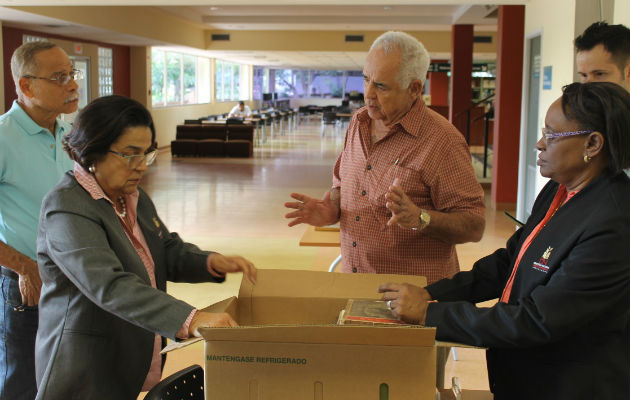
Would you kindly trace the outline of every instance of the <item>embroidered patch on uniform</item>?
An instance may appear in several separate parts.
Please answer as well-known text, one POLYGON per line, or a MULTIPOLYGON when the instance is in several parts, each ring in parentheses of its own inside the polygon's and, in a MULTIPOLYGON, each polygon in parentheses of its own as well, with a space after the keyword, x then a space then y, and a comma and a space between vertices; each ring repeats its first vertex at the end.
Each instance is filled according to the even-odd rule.
POLYGON ((162 232, 160 224, 157 218, 158 217, 153 217, 153 221, 155 225, 158 230, 158 237, 161 238, 162 238, 162 232))
POLYGON ((547 263, 553 249, 552 247, 548 247, 541 257, 538 262, 534 262, 532 266, 532 268, 533 268, 542 272, 547 273, 549 269, 547 263))

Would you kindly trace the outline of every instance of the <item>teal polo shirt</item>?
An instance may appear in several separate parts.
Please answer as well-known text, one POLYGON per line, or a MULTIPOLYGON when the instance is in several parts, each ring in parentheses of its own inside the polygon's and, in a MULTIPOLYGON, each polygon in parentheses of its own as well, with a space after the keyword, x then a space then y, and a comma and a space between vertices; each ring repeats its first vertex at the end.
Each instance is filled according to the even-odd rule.
POLYGON ((44 129, 33 121, 17 102, 14 102, 11 109, 0 117, 0 240, 34 260, 36 259, 36 242, 40 209, 43 196, 57 184, 63 174, 73 168, 73 163, 63 149, 63 138, 70 130, 69 124, 57 118, 54 137, 48 129, 44 129))

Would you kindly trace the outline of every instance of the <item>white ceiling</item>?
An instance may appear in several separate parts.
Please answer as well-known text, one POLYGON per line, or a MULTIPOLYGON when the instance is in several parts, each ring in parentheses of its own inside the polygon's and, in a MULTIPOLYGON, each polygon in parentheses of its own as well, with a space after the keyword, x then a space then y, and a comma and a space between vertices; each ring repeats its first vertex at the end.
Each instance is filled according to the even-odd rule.
MULTIPOLYGON (((364 31, 402 30, 417 31, 450 31, 451 25, 457 23, 474 24, 477 31, 496 31, 496 6, 477 1, 419 1, 397 0, 395 5, 385 1, 359 0, 322 0, 318 1, 296 0, 257 1, 231 0, 229 6, 220 1, 203 1, 187 0, 183 6, 171 6, 172 1, 152 0, 126 0, 125 5, 155 6, 175 17, 184 19, 204 29, 232 31, 239 30, 338 30, 353 33, 364 31)), ((360 52, 309 52, 265 51, 206 51, 198 49, 183 49, 199 54, 248 64, 296 68, 329 69, 362 69, 366 53, 360 52)), ((166 44, 146 38, 97 29, 7 8, 0 6, 0 19, 5 25, 69 36, 126 45, 143 46, 162 46, 166 44)), ((122 3, 116 0, 104 1, 85 1, 59 0, 52 2, 41 0, 37 2, 0 0, 0 5, 100 5, 113 5, 122 3)), ((495 58, 495 54, 475 54, 476 60, 491 60, 495 58)), ((433 58, 450 58, 450 54, 431 54, 433 58)), ((500 3, 523 4, 523 1, 504 1, 500 3)))

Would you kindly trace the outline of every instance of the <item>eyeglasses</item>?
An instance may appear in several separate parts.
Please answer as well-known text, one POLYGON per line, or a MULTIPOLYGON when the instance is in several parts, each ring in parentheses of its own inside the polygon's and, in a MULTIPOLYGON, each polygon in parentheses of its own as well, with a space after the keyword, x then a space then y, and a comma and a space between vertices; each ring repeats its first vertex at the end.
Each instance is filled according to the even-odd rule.
POLYGON ((583 130, 568 132, 555 132, 549 128, 543 126, 542 130, 542 134, 546 144, 552 143, 558 138, 572 136, 589 134, 593 132, 592 130, 583 130))
POLYGON ((159 151, 157 149, 145 154, 133 155, 127 155, 120 153, 116 151, 111 150, 107 151, 125 159, 127 161, 127 165, 129 169, 135 169, 139 167, 144 160, 146 166, 150 166, 155 160, 159 151))
POLYGON ((24 75, 23 77, 32 79, 36 79, 47 80, 56 83, 61 86, 65 86, 72 81, 80 80, 84 78, 83 71, 74 69, 68 74, 62 73, 56 75, 51 78, 45 77, 41 77, 30 75, 24 75))

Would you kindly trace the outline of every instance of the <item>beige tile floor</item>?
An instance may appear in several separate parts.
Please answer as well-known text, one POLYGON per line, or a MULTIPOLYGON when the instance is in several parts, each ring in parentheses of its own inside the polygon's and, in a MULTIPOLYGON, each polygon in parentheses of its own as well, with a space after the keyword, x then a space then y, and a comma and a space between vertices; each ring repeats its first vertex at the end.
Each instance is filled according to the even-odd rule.
MULTIPOLYGON (((282 135, 276 135, 263 145, 256 148, 253 159, 240 159, 172 158, 167 151, 162 152, 155 163, 146 174, 142 185, 152 198, 162 219, 172 231, 177 231, 186 240, 206 249, 228 254, 239 254, 251 260, 258 268, 327 270, 330 263, 339 253, 335 248, 299 247, 298 242, 305 229, 304 225, 288 228, 283 203, 289 200, 289 193, 295 191, 319 197, 330 187, 332 170, 337 156, 343 146, 343 132, 328 128, 326 137, 322 138, 320 125, 315 122, 304 124, 282 135)), ((482 242, 457 246, 462 269, 468 269, 474 261, 503 245, 514 228, 501 211, 488 208, 486 230, 482 242)), ((230 276, 224 284, 200 284, 194 285, 169 283, 168 293, 199 308, 237 294, 241 276, 230 276)), ((484 353, 481 349, 457 349, 459 361, 449 360, 447 366, 447 383, 453 375, 459 377, 461 386, 470 389, 488 389, 484 353)), ((172 353, 168 357, 164 371, 164 377, 195 362, 203 365, 203 345, 199 343, 172 353)))

